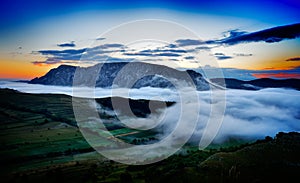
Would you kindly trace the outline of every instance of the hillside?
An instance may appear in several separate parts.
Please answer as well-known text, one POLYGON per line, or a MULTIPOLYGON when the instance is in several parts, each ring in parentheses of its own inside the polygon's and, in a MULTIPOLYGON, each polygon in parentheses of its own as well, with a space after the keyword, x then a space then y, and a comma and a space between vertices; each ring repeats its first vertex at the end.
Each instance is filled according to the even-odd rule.
MULTIPOLYGON (((2 182, 76 182, 198 182, 279 182, 291 182, 292 178, 298 179, 300 170, 300 134, 295 132, 287 133, 278 133, 275 138, 267 137, 254 143, 249 144, 245 142, 241 144, 234 143, 220 145, 218 149, 197 150, 197 146, 185 145, 183 151, 155 164, 139 166, 130 166, 113 162, 96 153, 85 140, 81 134, 74 119, 71 102, 71 97, 64 95, 40 94, 28 94, 6 89, 0 89, 0 117, 1 125, 0 129, 1 143, 0 156, 1 170, 0 174, 2 182)), ((137 142, 143 143, 153 138, 152 134, 141 132, 133 134, 131 130, 115 124, 107 127, 116 137, 121 136, 123 140, 133 139, 137 142)), ((147 105, 147 101, 133 101, 132 108, 138 108, 147 105)), ((109 99, 97 99, 100 104, 110 109, 109 99)), ((146 116, 147 110, 143 111, 137 110, 137 115, 146 116)), ((115 120, 112 115, 107 118, 115 120)))

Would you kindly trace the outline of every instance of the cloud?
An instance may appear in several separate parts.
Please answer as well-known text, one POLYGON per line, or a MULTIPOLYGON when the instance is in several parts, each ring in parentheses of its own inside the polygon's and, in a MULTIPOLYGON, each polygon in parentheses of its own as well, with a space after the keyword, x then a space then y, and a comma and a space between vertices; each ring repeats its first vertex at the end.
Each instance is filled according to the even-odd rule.
POLYGON ((292 57, 294 58, 290 58, 285 61, 300 61, 300 57, 292 57))
MULTIPOLYGON (((281 131, 300 131, 300 103, 296 100, 300 96, 299 92, 295 90, 277 89, 265 89, 257 91, 233 90, 226 90, 226 109, 221 127, 214 141, 217 142, 221 142, 225 140, 229 137, 237 137, 251 139, 260 139, 267 135, 272 136, 281 131)), ((214 104, 212 103, 208 92, 199 92, 201 110, 199 112, 199 119, 197 127, 192 137, 191 142, 199 143, 199 141, 202 137, 203 132, 210 115, 210 110, 214 104)), ((170 116, 177 116, 179 111, 175 108, 169 108, 167 112, 170 119, 166 120, 166 124, 161 126, 163 130, 162 132, 164 137, 170 133, 174 127, 174 119, 170 116)), ((194 107, 198 104, 195 100, 194 103, 190 103, 189 107, 194 107)), ((191 119, 187 118, 186 121, 189 121, 194 118, 191 115, 191 119)), ((186 123, 186 128, 189 128, 189 123, 186 123)))
POLYGON ((154 55, 155 56, 159 56, 172 57, 177 57, 182 56, 180 54, 172 53, 159 53, 154 55))
MULTIPOLYGON (((235 136, 243 138, 247 138, 258 139, 268 135, 272 136, 281 131, 300 131, 300 104, 298 100, 300 96, 300 91, 278 88, 274 89, 270 88, 256 91, 236 90, 231 89, 226 91, 226 108, 222 125, 214 141, 219 143, 229 137, 235 136)), ((129 93, 127 89, 119 88, 113 90, 100 88, 95 88, 95 97, 99 98, 104 97, 109 97, 113 92, 114 96, 128 97, 136 99, 154 99, 165 101, 178 101, 175 105, 166 109, 164 113, 164 123, 156 130, 160 133, 158 137, 162 138, 169 134, 176 124, 177 118, 180 113, 180 98, 175 90, 146 87, 139 89, 130 89, 129 93)), ((212 107, 218 103, 218 100, 211 102, 211 91, 202 91, 197 93, 199 97, 199 101, 191 100, 187 98, 187 103, 189 108, 194 107, 200 103, 200 110, 197 114, 187 115, 184 121, 181 132, 185 133, 185 128, 190 128, 190 121, 196 117, 191 115, 199 115, 197 126, 192 137, 191 142, 199 143, 199 141, 202 137, 203 132, 209 118, 212 107)), ((24 83, 4 81, 0 81, 0 88, 10 88, 29 93, 57 93, 70 95, 74 94, 72 87, 55 86, 37 85, 24 83)), ((81 93, 76 93, 81 97, 88 97, 83 87, 81 93)), ((192 96, 190 93, 195 91, 186 89, 185 95, 192 96)), ((156 117, 152 120, 160 119, 156 117)), ((152 119, 146 119, 147 122, 152 119)))
POLYGON ((153 54, 158 53, 164 52, 175 53, 186 53, 189 51, 182 49, 169 49, 168 47, 166 48, 162 47, 164 48, 150 49, 139 51, 142 53, 155 53, 153 54))
POLYGON ((214 56, 219 60, 224 60, 234 58, 231 56, 227 56, 223 53, 215 53, 214 56))
MULTIPOLYGON (((288 25, 275 27, 255 32, 248 32, 236 29, 232 30, 229 30, 223 33, 223 34, 225 38, 217 39, 206 40, 204 41, 193 39, 180 39, 175 41, 177 44, 177 46, 188 46, 205 45, 202 47, 198 47, 198 49, 202 48, 209 49, 208 45, 213 45, 218 46, 225 45, 229 45, 229 46, 243 43, 260 42, 273 43, 282 41, 288 39, 295 39, 299 37, 300 37, 300 23, 296 23, 298 24, 294 24, 288 25)), ((175 47, 176 45, 174 44, 170 44, 170 47, 175 47)))
POLYGON ((172 53, 148 53, 138 52, 136 53, 124 53, 124 55, 131 56, 146 56, 153 57, 157 56, 170 57, 177 57, 181 56, 180 54, 172 53))
POLYGON ((219 60, 225 60, 233 58, 234 57, 228 56, 217 56, 216 58, 219 60))
POLYGON ((109 44, 105 44, 101 45, 91 48, 92 49, 102 49, 115 48, 119 48, 125 46, 122 44, 115 43, 111 43, 109 44))
POLYGON ((187 50, 179 49, 156 49, 152 51, 157 52, 165 52, 180 53, 187 53, 188 51, 187 50))
POLYGON ((71 64, 75 62, 71 61, 64 61, 51 57, 49 58, 48 58, 44 61, 36 61, 30 62, 33 64, 39 66, 44 66, 56 64, 61 63, 66 63, 71 64))
POLYGON ((137 52, 133 53, 123 53, 124 55, 129 56, 155 56, 151 53, 146 53, 140 52, 137 52))
POLYGON ((171 49, 167 47, 168 48, 163 48, 151 49, 143 50, 136 52, 127 52, 123 53, 124 55, 131 56, 147 56, 151 57, 155 56, 172 57, 178 57, 182 55, 183 54, 188 52, 187 50, 179 49, 171 49))
POLYGON ((231 38, 243 35, 247 33, 246 31, 242 31, 238 29, 232 29, 234 30, 230 30, 223 32, 224 37, 231 38))
POLYGON ((60 62, 61 61, 55 58, 47 58, 45 62, 44 60, 44 63, 51 64, 55 64, 60 62))
POLYGON ((200 46, 198 47, 194 48, 197 50, 210 50, 211 48, 207 46, 200 46))
MULTIPOLYGON (((33 62, 31 62, 33 64, 37 66, 45 66, 50 64, 46 64, 45 61, 33 61, 33 62)), ((51 65, 51 64, 50 65, 51 65)))
POLYGON ((175 44, 170 44, 169 43, 168 48, 176 48, 179 47, 175 44))
POLYGON ((251 54, 243 53, 234 53, 235 56, 242 57, 246 57, 253 56, 253 54, 249 53, 251 54))
POLYGON ((56 57, 68 56, 72 56, 80 54, 82 54, 87 51, 87 52, 92 53, 108 53, 113 51, 114 50, 109 50, 107 49, 114 48, 120 48, 124 46, 121 44, 104 44, 102 45, 96 46, 91 48, 75 49, 57 50, 41 50, 37 52, 40 53, 43 55, 48 55, 56 57))
POLYGON ((289 25, 274 27, 272 28, 259 31, 250 33, 233 31, 230 31, 229 36, 223 39, 214 41, 217 43, 231 45, 233 45, 241 43, 258 42, 262 41, 268 43, 280 42, 281 41, 287 39, 294 39, 300 37, 300 23, 296 23, 298 24, 293 24, 289 25))
MULTIPOLYGON (((300 37, 300 23, 296 24, 275 27, 255 32, 247 32, 235 29, 222 33, 226 36, 225 38, 208 40, 205 41, 197 39, 179 39, 165 47, 138 51, 134 50, 128 50, 128 48, 122 44, 114 43, 100 45, 90 48, 75 49, 55 50, 41 50, 36 52, 54 60, 55 61, 35 62, 31 62, 34 64, 52 64, 56 61, 61 62, 68 61, 77 61, 81 60, 89 62, 93 61, 98 62, 105 61, 110 59, 109 54, 116 52, 122 53, 125 56, 133 56, 155 57, 170 57, 170 59, 181 56, 186 57, 190 53, 199 50, 209 50, 212 48, 224 45, 234 45, 243 43, 258 42, 262 41, 268 43, 279 42, 286 39, 294 39, 300 37), (185 49, 179 49, 179 47, 185 47, 190 46, 193 48, 185 49)), ((233 55, 239 57, 245 57, 254 56, 250 53, 236 53, 231 56, 223 54, 221 55, 215 54, 214 56, 219 60, 225 60, 232 59, 233 55)), ((74 42, 58 44, 61 47, 75 46, 74 42)), ((288 61, 299 61, 298 57, 285 60, 288 61)), ((103 38, 98 38, 99 40, 103 40, 103 38)))
POLYGON ((188 46, 201 45, 205 43, 199 40, 189 39, 180 39, 175 41, 178 45, 179 46, 181 47, 188 46))
POLYGON ((36 65, 47 64, 53 64, 61 62, 62 63, 69 63, 66 61, 78 61, 82 59, 82 60, 87 61, 93 61, 97 62, 101 61, 105 61, 109 59, 110 59, 114 60, 106 54, 122 50, 124 46, 125 45, 114 43, 110 44, 106 44, 100 45, 90 48, 75 49, 55 50, 40 50, 36 52, 33 52, 34 54, 38 53, 44 55, 48 57, 46 61, 39 61, 31 62, 36 65))
POLYGON ((185 59, 190 60, 192 60, 196 58, 193 56, 186 56, 185 59))
POLYGON ((57 44, 57 46, 62 47, 74 47, 77 45, 73 42, 75 41, 70 41, 72 42, 68 43, 57 44))
POLYGON ((100 37, 100 38, 95 39, 98 41, 107 39, 106 38, 100 37))
POLYGON ((37 52, 40 53, 43 55, 54 56, 58 56, 58 57, 66 55, 74 55, 81 54, 87 49, 69 49, 65 50, 41 50, 37 52))

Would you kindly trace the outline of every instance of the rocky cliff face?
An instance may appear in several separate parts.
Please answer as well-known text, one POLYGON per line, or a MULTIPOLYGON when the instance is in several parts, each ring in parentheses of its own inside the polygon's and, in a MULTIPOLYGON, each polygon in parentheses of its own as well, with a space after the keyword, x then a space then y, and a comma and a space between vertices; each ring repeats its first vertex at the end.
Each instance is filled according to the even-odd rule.
POLYGON ((124 62, 119 63, 111 63, 99 64, 90 67, 84 68, 66 65, 62 65, 57 68, 51 70, 45 75, 39 78, 32 79, 29 83, 34 84, 54 85, 67 86, 71 86, 74 84, 78 86, 93 86, 106 88, 115 85, 119 87, 138 88, 150 86, 150 87, 167 88, 174 88, 179 83, 184 86, 194 84, 197 90, 209 90, 209 83, 204 79, 202 75, 192 70, 180 71, 166 66, 137 62, 126 63, 124 62))
POLYGON ((52 69, 45 75, 41 77, 32 79, 29 83, 34 84, 55 85, 66 86, 71 86, 73 81, 74 74, 77 67, 65 65, 62 65, 57 68, 53 69, 52 69))

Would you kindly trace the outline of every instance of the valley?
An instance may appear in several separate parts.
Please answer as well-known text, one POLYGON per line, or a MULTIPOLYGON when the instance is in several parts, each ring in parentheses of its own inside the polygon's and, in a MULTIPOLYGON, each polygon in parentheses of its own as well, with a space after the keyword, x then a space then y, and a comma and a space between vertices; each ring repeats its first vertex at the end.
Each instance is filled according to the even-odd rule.
MULTIPOLYGON (((286 175, 291 179, 296 176, 300 168, 296 162, 300 163, 298 155, 300 151, 300 135, 296 133, 279 133, 274 139, 268 136, 265 140, 253 141, 247 141, 236 138, 229 139, 219 145, 213 144, 204 151, 198 150, 197 146, 190 144, 185 145, 181 151, 162 161, 154 164, 139 166, 132 166, 117 163, 107 159, 99 154, 86 142, 77 126, 72 110, 71 97, 64 95, 42 94, 28 94, 8 89, 1 89, 0 117, 1 121, 0 135, 1 139, 1 177, 4 182, 47 182, 59 181, 70 182, 160 182, 168 180, 175 180, 179 182, 196 182, 201 179, 205 182, 221 182, 233 180, 237 181, 250 182, 253 175, 257 175, 256 179, 263 180, 280 178, 286 175), (271 176, 273 171, 281 171, 275 176, 271 176), (261 173, 261 178, 257 173, 261 173), (249 157, 257 157, 253 159, 249 157)), ((155 132, 146 132, 130 129, 116 123, 106 126, 114 136, 133 144, 156 143, 155 132)), ((131 101, 135 107, 148 105, 146 100, 131 101)), ((110 107, 108 99, 97 99, 102 106, 110 107)), ((146 116, 147 110, 142 112, 138 110, 140 116, 146 116)), ((114 116, 107 116, 107 119, 114 119, 114 116)))

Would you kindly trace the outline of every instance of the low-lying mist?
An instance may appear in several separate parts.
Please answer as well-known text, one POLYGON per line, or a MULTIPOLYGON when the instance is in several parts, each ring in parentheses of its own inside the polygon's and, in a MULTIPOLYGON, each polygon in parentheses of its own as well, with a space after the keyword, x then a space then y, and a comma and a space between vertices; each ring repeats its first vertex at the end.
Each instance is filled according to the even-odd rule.
MULTIPOLYGON (((238 90, 226 90, 226 107, 223 121, 214 141, 221 142, 228 137, 233 136, 256 139, 268 136, 272 136, 281 131, 287 132, 290 131, 300 131, 300 92, 295 90, 279 88, 276 89, 270 88, 256 91, 238 90)), ((108 97, 112 94, 135 99, 152 99, 166 101, 176 101, 176 104, 166 109, 163 113, 163 121, 160 123, 155 122, 152 124, 160 124, 155 128, 161 133, 160 136, 162 138, 173 130, 181 111, 178 93, 169 89, 148 88, 134 89, 129 90, 123 89, 116 89, 112 93, 110 89, 97 88, 95 91, 95 97, 99 98, 104 97, 108 97)), ((192 100, 184 107, 192 108, 200 103, 200 110, 198 114, 185 115, 186 126, 183 126, 182 133, 185 133, 185 128, 189 128, 189 121, 196 118, 192 115, 198 115, 199 119, 191 141, 200 141, 210 115, 211 109, 215 103, 210 100, 211 95, 210 91, 198 92, 199 97, 199 101, 192 100)), ((72 95, 73 91, 72 87, 49 86, 39 85, 33 85, 24 83, 1 81, 0 88, 9 88, 18 90, 22 92, 33 93, 56 93, 72 95)), ((153 116, 153 120, 162 119, 161 117, 153 116)), ((141 123, 149 121, 150 119, 137 121, 141 123)), ((84 89, 82 89, 82 96, 84 96, 84 89)), ((137 126, 143 126, 141 124, 137 126)))

